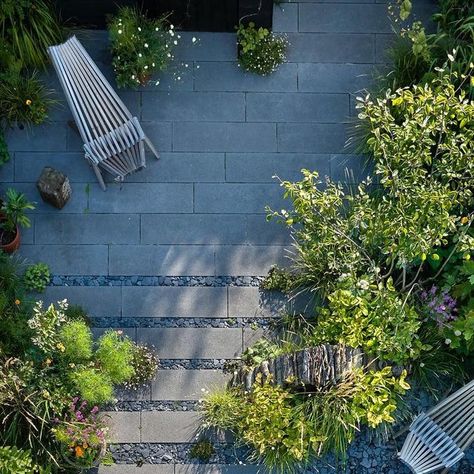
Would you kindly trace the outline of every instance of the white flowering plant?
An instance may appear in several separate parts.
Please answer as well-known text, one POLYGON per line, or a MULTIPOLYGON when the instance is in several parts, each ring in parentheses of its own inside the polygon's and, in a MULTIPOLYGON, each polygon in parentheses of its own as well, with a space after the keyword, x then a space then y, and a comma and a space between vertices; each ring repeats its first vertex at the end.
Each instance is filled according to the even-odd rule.
POLYGON ((159 18, 149 18, 137 8, 121 7, 116 16, 112 17, 107 25, 111 42, 111 49, 113 57, 112 62, 118 88, 136 87, 140 85, 144 86, 150 81, 154 73, 165 70, 173 58, 173 49, 178 44, 179 36, 175 32, 173 25, 168 22, 169 15, 165 15, 159 18))
POLYGON ((285 36, 281 35, 275 35, 267 29, 261 27, 257 29, 252 21, 247 26, 240 24, 237 28, 237 37, 239 49, 239 64, 244 70, 264 76, 273 73, 277 68, 281 64, 286 60, 286 54, 288 42, 285 36))

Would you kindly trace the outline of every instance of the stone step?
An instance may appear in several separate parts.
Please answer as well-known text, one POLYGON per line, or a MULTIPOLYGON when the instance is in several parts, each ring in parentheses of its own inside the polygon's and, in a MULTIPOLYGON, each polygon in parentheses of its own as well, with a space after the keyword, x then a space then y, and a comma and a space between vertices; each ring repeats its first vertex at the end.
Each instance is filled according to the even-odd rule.
MULTIPOLYGON (((181 276, 196 275, 211 276, 222 275, 263 276, 267 274, 272 265, 285 266, 289 261, 285 254, 285 247, 277 245, 169 245, 141 244, 135 243, 138 236, 138 220, 106 219, 105 224, 110 226, 108 233, 104 233, 103 238, 91 235, 91 244, 84 242, 79 244, 71 243, 26 244, 21 247, 20 255, 31 261, 42 261, 50 266, 52 273, 56 275, 92 275, 127 276, 140 275, 145 276, 166 275, 181 276), (125 245, 121 244, 128 236, 132 240, 125 245)), ((84 225, 88 228, 94 227, 96 220, 92 219, 84 225)), ((41 218, 38 218, 38 228, 42 232, 41 218)), ((98 232, 104 227, 97 225, 98 232)), ((49 236, 51 232, 43 233, 49 236)), ((117 217, 121 215, 108 215, 117 217)), ((80 221, 77 226, 81 227, 80 221)))
MULTIPOLYGON (((200 437, 201 417, 199 413, 195 411, 136 411, 132 412, 118 411, 103 412, 108 418, 108 423, 110 427, 111 444, 156 443, 193 443, 200 437)), ((210 435, 205 435, 215 442, 225 442, 231 439, 229 435, 215 433, 210 435)))
POLYGON ((188 317, 195 318, 275 317, 279 315, 284 306, 284 298, 279 294, 264 292, 255 287, 168 287, 148 286, 104 287, 56 286, 47 288, 43 298, 46 304, 60 300, 67 299, 69 303, 82 306, 94 317, 130 317, 134 318, 149 317, 160 318, 177 317, 184 318, 188 317))
POLYGON ((137 328, 137 342, 151 345, 155 347, 160 359, 234 359, 239 357, 241 353, 243 344, 243 329, 239 328, 222 329, 212 328, 137 328))
POLYGON ((202 398, 205 391, 212 391, 219 388, 223 388, 230 377, 219 370, 158 370, 155 378, 152 384, 151 395, 151 400, 198 400, 202 398))

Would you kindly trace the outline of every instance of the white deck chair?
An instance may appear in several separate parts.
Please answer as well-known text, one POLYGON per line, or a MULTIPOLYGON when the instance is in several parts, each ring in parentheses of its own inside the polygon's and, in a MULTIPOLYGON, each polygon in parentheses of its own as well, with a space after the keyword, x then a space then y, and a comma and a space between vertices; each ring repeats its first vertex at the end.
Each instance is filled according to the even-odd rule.
POLYGON ((100 168, 104 169, 113 175, 116 181, 121 181, 129 174, 145 166, 145 158, 144 141, 158 159, 158 153, 150 141, 145 135, 136 117, 133 117, 76 37, 73 36, 64 43, 56 46, 51 46, 48 50, 84 144, 85 156, 91 163, 102 189, 106 189, 100 168))
POLYGON ((444 468, 444 473, 464 456, 464 452, 474 441, 474 380, 469 383, 427 412, 419 415, 410 426, 410 431, 399 454, 400 459, 411 468, 415 474, 427 474, 444 468))

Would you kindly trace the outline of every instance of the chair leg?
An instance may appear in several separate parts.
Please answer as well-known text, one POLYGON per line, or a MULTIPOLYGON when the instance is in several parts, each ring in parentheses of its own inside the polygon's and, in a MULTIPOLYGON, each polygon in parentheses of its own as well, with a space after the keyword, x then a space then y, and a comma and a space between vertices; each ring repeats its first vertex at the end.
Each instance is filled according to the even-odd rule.
POLYGON ((106 191, 106 187, 103 177, 99 168, 96 164, 92 163, 92 166, 96 175, 98 181, 100 186, 103 191, 106 191))
POLYGON ((145 134, 145 138, 144 139, 147 145, 155 156, 157 160, 158 159, 160 158, 159 154, 152 143, 151 142, 145 134))

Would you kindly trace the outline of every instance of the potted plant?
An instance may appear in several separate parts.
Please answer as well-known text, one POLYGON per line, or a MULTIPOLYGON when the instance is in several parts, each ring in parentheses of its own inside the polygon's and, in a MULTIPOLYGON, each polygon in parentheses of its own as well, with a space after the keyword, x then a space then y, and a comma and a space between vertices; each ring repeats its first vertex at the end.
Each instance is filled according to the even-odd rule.
POLYGON ((34 204, 28 201, 25 195, 10 187, 6 193, 6 197, 3 201, 0 208, 0 248, 7 253, 11 253, 18 249, 20 245, 20 227, 30 227, 31 223, 25 212, 35 208, 34 204))
POLYGON ((62 456, 67 466, 71 466, 76 469, 82 470, 92 468, 98 465, 105 455, 107 447, 107 439, 108 427, 105 421, 105 416, 100 414, 98 406, 89 407, 87 401, 74 397, 63 420, 54 419, 57 425, 53 430, 56 439, 62 447, 62 456))

